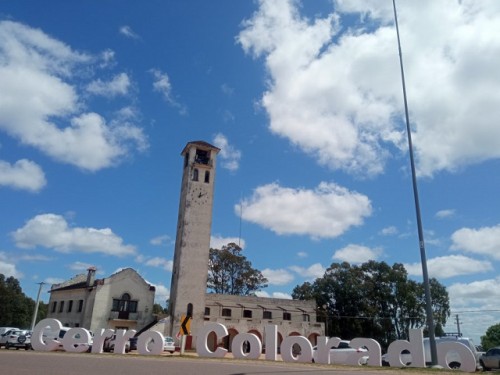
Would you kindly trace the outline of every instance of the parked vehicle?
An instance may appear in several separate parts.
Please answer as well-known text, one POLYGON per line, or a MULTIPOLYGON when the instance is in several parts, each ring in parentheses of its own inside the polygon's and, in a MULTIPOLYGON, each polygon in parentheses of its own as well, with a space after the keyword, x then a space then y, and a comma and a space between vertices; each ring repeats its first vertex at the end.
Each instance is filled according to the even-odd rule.
POLYGON ((498 369, 500 369, 500 346, 498 346, 488 350, 488 351, 480 356, 479 361, 480 364, 483 368, 483 370, 498 369))
POLYGON ((20 330, 20 328, 14 327, 0 327, 0 336, 1 336, 7 332, 7 331, 14 330, 20 330))
POLYGON ((175 352, 175 342, 173 338, 169 336, 165 336, 167 337, 164 337, 164 346, 163 350, 171 353, 171 354, 175 352))
POLYGON ((138 337, 134 337, 130 338, 129 343, 130 341, 130 350, 137 350, 137 347, 138 337))
MULTIPOLYGON (((350 345, 350 341, 346 340, 341 340, 338 347, 334 347, 330 349, 330 363, 345 363, 349 355, 356 352, 368 352, 367 348, 352 348, 350 345)), ((362 357, 359 362, 362 365, 366 365, 369 357, 368 355, 362 357)), ((317 355, 317 346, 313 346, 313 363, 317 355)))
MULTIPOLYGON (((116 337, 116 333, 109 338, 106 338, 103 344, 103 351, 106 352, 114 352, 116 337)), ((130 340, 127 340, 126 344, 125 345, 125 353, 128 353, 130 350, 130 340)))
POLYGON ((17 331, 21 330, 19 328, 5 327, 1 327, 5 329, 4 330, 2 334, 1 332, 0 339, 0 348, 3 346, 5 346, 8 339, 8 337, 11 332, 17 331))
POLYGON ((28 351, 31 347, 31 332, 26 330, 10 330, 5 335, 6 340, 5 343, 5 348, 8 349, 13 347, 17 349, 23 348, 28 351))

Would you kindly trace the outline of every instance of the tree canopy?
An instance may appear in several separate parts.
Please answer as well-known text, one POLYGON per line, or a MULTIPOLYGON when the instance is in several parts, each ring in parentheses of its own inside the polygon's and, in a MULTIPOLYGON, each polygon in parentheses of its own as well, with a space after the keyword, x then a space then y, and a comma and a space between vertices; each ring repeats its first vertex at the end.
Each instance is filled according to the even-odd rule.
POLYGON ((242 255, 242 249, 234 243, 230 243, 219 250, 211 248, 209 254, 209 271, 207 287, 210 291, 221 294, 242 295, 251 295, 263 288, 267 287, 267 280, 258 269, 253 268, 251 263, 246 257, 242 255))
MULTIPOLYGON (((24 294, 18 280, 11 276, 6 278, 4 274, 0 274, 0 326, 9 326, 21 328, 30 328, 35 306, 35 301, 24 294)), ((37 317, 37 322, 47 316, 47 305, 40 301, 37 317)))
POLYGON ((496 346, 500 346, 500 323, 499 323, 489 327, 486 331, 485 335, 481 337, 481 344, 485 351, 491 348, 496 346))
MULTIPOLYGON (((333 263, 326 271, 323 277, 318 279, 312 284, 307 282, 294 288, 292 295, 293 299, 315 299, 318 307, 318 318, 326 322, 327 334, 349 339, 356 337, 373 337, 384 346, 396 339, 407 339, 410 328, 426 327, 426 318, 424 289, 422 284, 408 279, 407 272, 402 264, 396 263, 392 267, 384 262, 370 261, 359 266, 346 263, 333 263)), ((431 279, 430 285, 433 304, 432 308, 436 325, 436 334, 442 333, 442 328, 450 314, 448 292, 436 279, 431 279)))

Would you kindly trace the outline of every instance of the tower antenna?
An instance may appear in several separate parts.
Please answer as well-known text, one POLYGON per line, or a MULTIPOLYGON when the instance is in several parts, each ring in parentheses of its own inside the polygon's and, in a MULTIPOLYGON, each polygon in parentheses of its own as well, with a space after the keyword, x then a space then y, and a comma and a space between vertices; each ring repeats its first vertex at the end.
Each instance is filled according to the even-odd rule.
POLYGON ((243 212, 242 203, 242 194, 240 191, 240 208, 239 225, 239 233, 238 242, 238 246, 241 247, 241 243, 242 225, 242 210, 243 212))

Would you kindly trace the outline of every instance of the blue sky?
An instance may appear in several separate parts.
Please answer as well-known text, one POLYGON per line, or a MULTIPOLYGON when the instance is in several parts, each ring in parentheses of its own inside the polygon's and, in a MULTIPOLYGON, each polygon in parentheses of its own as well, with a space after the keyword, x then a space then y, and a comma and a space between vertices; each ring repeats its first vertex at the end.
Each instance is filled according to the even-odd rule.
MULTIPOLYGON (((370 260, 404 263, 411 277, 421 281, 421 268, 406 140, 398 56, 391 1, 186 1, 55 1, 47 2, 3 1, 0 16, 0 272, 19 278, 24 291, 35 299, 39 282, 58 283, 95 265, 103 278, 124 267, 131 267, 156 286, 159 303, 168 299, 182 167, 181 151, 188 141, 204 140, 220 147, 213 214, 212 247, 218 247, 240 239, 247 257, 270 281, 262 296, 289 297, 295 285, 318 278, 332 262, 348 261, 355 264, 370 260)), ((448 288, 453 314, 459 314, 462 332, 478 340, 487 327, 500 321, 500 219, 499 215, 500 159, 500 74, 497 67, 500 56, 500 4, 495 1, 400 1, 398 9, 429 272, 448 288)), ((454 315, 446 328, 455 332, 454 315)), ((41 298, 48 300, 47 286, 41 298)))

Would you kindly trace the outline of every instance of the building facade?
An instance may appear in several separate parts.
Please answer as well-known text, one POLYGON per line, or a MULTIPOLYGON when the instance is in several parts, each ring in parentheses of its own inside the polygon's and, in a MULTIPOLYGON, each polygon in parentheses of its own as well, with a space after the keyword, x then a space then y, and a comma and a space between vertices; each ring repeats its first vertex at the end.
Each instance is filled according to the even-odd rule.
POLYGON ((184 159, 176 239, 169 305, 170 325, 164 331, 171 336, 176 336, 179 331, 182 316, 191 316, 191 335, 187 340, 186 348, 193 348, 196 341, 196 331, 207 321, 222 322, 229 330, 229 337, 222 339, 211 336, 209 344, 212 348, 222 345, 229 349, 233 337, 239 333, 254 333, 261 338, 265 336, 264 327, 269 324, 277 324, 279 343, 285 337, 291 335, 300 335, 310 338, 314 344, 317 336, 324 334, 324 324, 316 322, 316 305, 314 301, 306 301, 212 294, 206 294, 209 263, 209 257, 216 160, 219 149, 203 141, 188 142, 181 154, 184 159))
POLYGON ((82 327, 94 331, 104 328, 119 329, 134 329, 138 331, 150 324, 154 321, 153 310, 155 287, 147 283, 135 270, 128 268, 122 270, 106 278, 100 279, 95 279, 96 268, 88 268, 88 273, 79 275, 63 283, 51 285, 49 307, 47 317, 58 319, 66 327, 82 327))
POLYGON ((224 324, 228 330, 229 335, 221 341, 213 335, 209 337, 208 346, 213 350, 218 346, 224 346, 227 350, 231 348, 232 339, 239 333, 254 333, 263 343, 265 338, 265 326, 270 324, 278 326, 278 348, 285 336, 305 336, 315 345, 318 337, 324 334, 324 324, 316 322, 316 301, 307 301, 249 296, 242 296, 215 294, 207 294, 204 320, 224 324))

